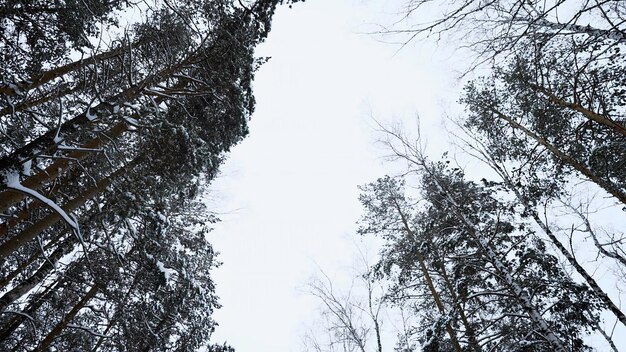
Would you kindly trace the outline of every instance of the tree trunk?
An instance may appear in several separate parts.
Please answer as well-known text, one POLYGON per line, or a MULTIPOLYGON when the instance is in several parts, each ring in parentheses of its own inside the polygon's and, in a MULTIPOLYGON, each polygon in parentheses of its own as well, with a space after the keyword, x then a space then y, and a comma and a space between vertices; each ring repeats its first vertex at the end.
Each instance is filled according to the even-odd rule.
POLYGON ((76 86, 72 88, 68 88, 56 91, 46 95, 41 96, 33 100, 24 101, 16 103, 14 106, 7 107, 1 110, 0 111, 0 117, 11 114, 24 111, 36 106, 43 104, 75 92, 80 90, 83 86, 76 86))
MULTIPOLYGON (((29 316, 33 316, 37 309, 45 302, 52 297, 56 290, 63 284, 63 280, 59 278, 59 280, 49 286, 45 291, 35 295, 30 301, 23 313, 29 316)), ((9 322, 0 332, 0 341, 4 341, 10 337, 21 325, 27 318, 23 315, 17 315, 14 319, 9 322)))
MULTIPOLYGON (((54 139, 57 134, 64 136, 68 136, 80 130, 81 127, 86 125, 91 121, 86 111, 65 122, 57 129, 52 129, 38 137, 28 144, 18 149, 11 154, 0 159, 0 171, 14 169, 19 170, 21 165, 26 161, 34 158, 43 153, 51 153, 55 151, 57 145, 54 139)), ((164 80, 182 69, 190 61, 194 58, 193 53, 185 59, 175 65, 168 67, 147 77, 142 81, 110 98, 107 102, 103 102, 88 110, 93 114, 97 114, 101 112, 111 113, 115 107, 134 100, 144 94, 145 89, 164 80)))
MULTIPOLYGON (((58 177, 62 171, 68 167, 72 160, 62 159, 58 159, 44 170, 36 174, 25 179, 21 184, 25 187, 35 190, 39 190, 43 185, 52 181, 58 177)), ((128 130, 128 122, 119 122, 112 128, 81 146, 84 149, 97 149, 104 145, 107 140, 112 139, 116 139, 128 130)), ((0 212, 4 212, 12 205, 22 200, 26 197, 23 193, 8 189, 0 193, 0 212)), ((69 153, 67 157, 79 161, 84 159, 89 155, 94 154, 91 151, 77 150, 69 153)), ((4 235, 10 226, 13 226, 22 219, 11 219, 0 225, 0 236, 4 235)))
MULTIPOLYGON (((50 182, 60 175, 62 171, 66 169, 72 161, 81 161, 94 152, 83 150, 76 150, 69 153, 67 157, 75 160, 59 159, 54 162, 44 170, 36 174, 25 179, 22 183, 23 186, 34 190, 38 190, 45 184, 50 182)), ((125 132, 129 130, 130 124, 126 119, 116 124, 105 132, 101 133, 96 137, 82 145, 79 149, 96 149, 100 148, 108 142, 117 139, 125 132)), ((25 198, 25 194, 9 189, 0 192, 0 213, 6 211, 11 205, 15 204, 25 198)), ((189 83, 183 80, 179 83, 174 85, 173 89, 180 89, 187 86, 189 83)), ((0 225, 0 237, 6 230, 5 225, 12 220, 0 225)), ((165 97, 157 97, 153 100, 157 105, 164 101, 165 97)), ((131 117, 136 120, 141 120, 140 116, 136 114, 131 117)))
POLYGON ((612 312, 622 324, 626 326, 626 316, 604 291, 595 280, 563 245, 547 225, 540 218, 534 209, 526 209, 530 212, 532 217, 535 221, 543 230, 557 248, 572 266, 575 268, 576 272, 580 274, 599 300, 606 306, 606 308, 612 312))
MULTIPOLYGON (((0 280, 0 290, 4 289, 13 279, 29 266, 35 262, 42 254, 38 251, 35 251, 29 258, 17 267, 17 268, 0 280)), ((65 232, 64 231, 53 237, 53 238, 45 247, 44 245, 44 250, 49 248, 53 242, 58 241, 63 236, 65 232)), ((60 245, 66 244, 64 243, 69 240, 67 237, 60 245)))
MULTIPOLYGON (((115 312, 111 318, 105 329, 101 334, 106 336, 106 334, 118 323, 118 316, 126 307, 125 305, 136 284, 138 281, 137 275, 134 276, 133 281, 122 299, 117 305, 115 312)), ((97 352, 106 337, 100 336, 98 340, 91 350, 91 352, 97 352)), ((125 255, 127 256, 136 250, 137 246, 135 246, 125 255)))
POLYGON ((512 127, 521 131, 536 141, 547 149, 562 162, 569 165, 595 183, 624 204, 626 204, 626 193, 616 187, 608 181, 606 181, 601 178, 583 164, 579 162, 572 157, 564 153, 546 140, 523 126, 513 119, 494 108, 491 108, 491 111, 511 125, 512 127))
POLYGON ((626 326, 626 316, 604 291, 595 280, 559 240, 549 227, 540 217, 536 210, 530 206, 528 201, 525 196, 521 194, 519 190, 505 171, 498 165, 492 161, 492 166, 501 177, 508 189, 513 192, 524 207, 526 211, 540 227, 559 251, 566 259, 568 262, 585 281, 592 290, 596 296, 605 306, 609 310, 613 313, 622 324, 626 326))
POLYGON ((485 238, 489 238, 489 236, 484 236, 474 223, 462 212, 462 208, 446 189, 444 188, 435 172, 422 159, 417 161, 419 166, 431 176, 439 190, 448 202, 456 216, 464 223, 468 231, 480 247, 482 252, 485 257, 493 266, 505 286, 513 295, 524 309, 526 314, 550 345, 558 352, 566 352, 566 349, 554 333, 537 308, 532 303, 531 299, 519 284, 515 281, 507 267, 491 247, 485 238))
MULTIPOLYGON (((58 78, 60 78, 69 73, 83 68, 90 65, 98 63, 100 61, 111 59, 124 54, 128 47, 122 46, 109 51, 94 55, 90 57, 75 61, 65 65, 46 71, 37 74, 32 76, 27 80, 16 84, 20 94, 23 94, 30 90, 35 89, 58 78)), ((12 88, 4 86, 6 87, 0 87, 0 94, 10 95, 14 95, 18 93, 12 88)))
MULTIPOLYGON (((33 239, 42 232, 62 219, 61 215, 56 212, 50 214, 12 238, 0 245, 0 261, 33 239)), ((100 193, 114 181, 118 177, 136 165, 138 158, 122 167, 104 179, 97 182, 96 186, 89 189, 84 192, 79 196, 71 200, 61 207, 66 212, 71 212, 84 204, 88 200, 100 193)))
POLYGON ((578 104, 572 103, 562 99, 555 95, 544 87, 534 84, 530 84, 531 88, 532 88, 544 95, 553 103, 560 106, 582 113, 586 118, 597 123, 604 125, 613 130, 613 131, 626 137, 626 127, 625 127, 614 121, 597 113, 578 104))
POLYGON ((37 348, 34 349, 33 352, 42 352, 46 351, 50 345, 54 340, 67 326, 71 321, 84 306, 98 293, 99 289, 99 285, 94 284, 81 300, 76 304, 46 336, 42 341, 37 348))
MULTIPOLYGON (((369 312, 373 322, 377 346, 377 352, 382 352, 382 347, 381 328, 380 323, 378 317, 378 310, 374 313, 372 291, 373 293, 372 283, 368 281, 367 283, 368 287, 368 302, 369 312)), ((379 303, 379 309, 381 304, 379 303)))
POLYGON ((11 304, 27 293, 38 284, 43 281, 54 268, 57 262, 72 249, 72 242, 68 241, 61 245, 50 255, 46 259, 37 271, 31 276, 14 287, 0 298, 0 311, 3 311, 11 304))
POLYGON ((475 352, 481 352, 482 350, 479 343, 477 339, 476 333, 469 321, 461 304, 447 273, 444 263, 441 268, 440 272, 441 274, 447 289, 451 297, 454 302, 455 307, 459 314, 461 321, 465 328, 470 348, 475 352))
MULTIPOLYGON (((415 251, 415 255, 421 272, 438 309, 442 316, 446 315, 445 307, 438 293, 426 266, 423 257, 419 251, 415 251)), ((455 331, 452 327, 450 323, 446 323, 446 330, 449 336, 455 351, 462 352, 462 350, 455 331)), ((394 205, 400 216, 406 232, 415 239, 414 233, 409 225, 408 221, 398 203, 394 200, 394 205)))

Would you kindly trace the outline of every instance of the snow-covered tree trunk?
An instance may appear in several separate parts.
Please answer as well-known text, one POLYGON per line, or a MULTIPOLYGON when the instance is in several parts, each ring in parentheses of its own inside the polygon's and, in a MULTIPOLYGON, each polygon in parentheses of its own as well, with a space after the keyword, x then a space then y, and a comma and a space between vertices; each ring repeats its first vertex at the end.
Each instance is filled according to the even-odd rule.
MULTIPOLYGON (((77 197, 69 201, 64 205, 60 207, 60 211, 56 211, 50 214, 11 238, 0 245, 0 259, 4 258, 28 243, 42 232, 66 217, 68 213, 82 206, 85 202, 94 197, 104 190, 116 180, 119 176, 132 169, 139 160, 135 159, 117 170, 102 180, 98 181, 96 185, 90 188, 77 197)), ((81 231, 78 227, 70 229, 73 231, 81 231)))
POLYGON ((551 242, 566 259, 567 261, 585 281, 595 294, 599 300, 603 303, 608 310, 611 311, 622 324, 626 325, 626 316, 617 305, 612 300, 608 295, 600 286, 589 272, 585 269, 568 249, 560 241, 546 222, 542 220, 537 211, 530 203, 528 199, 524 196, 503 167, 502 167, 487 155, 484 156, 488 158, 491 167, 499 174, 507 188, 513 192, 525 209, 525 212, 530 215, 535 222, 543 231, 547 235, 551 242))
POLYGON ((491 262, 501 278, 513 295, 524 308, 525 312, 546 339, 553 347, 557 352, 566 352, 567 350, 556 336, 548 324, 543 318, 538 308, 532 302, 530 298, 519 282, 515 281, 503 259, 496 253, 486 240, 489 236, 484 235, 472 221, 461 211, 461 207, 445 188, 441 183, 438 177, 426 163, 419 165, 430 175, 438 186, 443 195, 445 194, 453 211, 465 224, 474 238, 480 245, 485 256, 491 262))
POLYGON ((45 279, 53 270, 56 266, 59 260, 70 251, 74 246, 70 243, 66 242, 46 257, 43 263, 34 274, 22 281, 0 297, 0 311, 4 310, 11 304, 20 298, 45 279))

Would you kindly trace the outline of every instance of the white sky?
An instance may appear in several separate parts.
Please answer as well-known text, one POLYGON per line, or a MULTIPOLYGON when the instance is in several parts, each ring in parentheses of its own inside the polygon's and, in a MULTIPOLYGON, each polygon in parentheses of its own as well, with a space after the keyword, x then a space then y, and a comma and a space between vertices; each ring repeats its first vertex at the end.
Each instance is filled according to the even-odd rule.
POLYGON ((454 105, 460 90, 454 68, 462 68, 462 60, 455 58, 450 52, 426 43, 411 45, 398 52, 398 46, 380 42, 375 37, 361 33, 372 29, 372 23, 387 23, 402 1, 346 0, 312 0, 278 10, 268 41, 259 48, 258 55, 273 57, 258 73, 255 82, 257 108, 250 125, 250 136, 234 149, 222 169, 222 176, 214 182, 210 208, 224 213, 210 238, 224 265, 213 274, 222 307, 214 316, 219 325, 212 341, 218 343, 226 341, 239 352, 300 351, 303 328, 316 317, 316 301, 302 293, 302 288, 320 266, 332 275, 349 270, 353 262, 356 223, 361 213, 357 186, 373 181, 386 173, 379 147, 374 143, 377 135, 371 115, 382 121, 403 120, 409 128, 416 126, 415 117, 419 113, 431 155, 437 157, 446 147, 448 138, 442 127, 442 111, 459 109, 454 105))
MULTIPOLYGON (((372 28, 369 24, 382 18, 381 2, 365 1, 315 0, 280 9, 276 15, 268 41, 258 49, 259 55, 273 57, 259 72, 255 81, 257 108, 250 125, 251 135, 235 148, 222 169, 223 176, 214 183, 214 204, 225 214, 212 235, 212 241, 224 265, 213 274, 223 306, 214 316, 220 325, 214 337, 213 342, 226 341, 241 352, 262 351, 299 351, 301 346, 300 334, 304 324, 313 320, 315 301, 301 293, 301 288, 319 266, 331 272, 346 270, 353 261, 356 222, 361 214, 357 187, 386 174, 374 142, 376 137, 372 115, 381 120, 406 117, 413 121, 418 112, 426 124, 437 116, 442 97, 454 80, 446 62, 437 62, 431 48, 409 47, 396 54, 397 46, 381 43, 363 32, 372 28)), ((430 135, 428 140, 434 144, 439 137, 430 135)), ((438 120, 432 120, 432 125, 439 126, 438 120)), ((389 2, 388 9, 397 8, 389 2)))

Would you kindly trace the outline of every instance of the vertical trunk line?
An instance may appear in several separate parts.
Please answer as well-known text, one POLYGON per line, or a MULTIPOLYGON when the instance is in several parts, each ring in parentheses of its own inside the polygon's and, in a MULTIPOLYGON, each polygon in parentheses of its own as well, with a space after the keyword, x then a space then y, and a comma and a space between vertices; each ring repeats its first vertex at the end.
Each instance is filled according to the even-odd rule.
POLYGON ((455 291, 454 290, 444 265, 441 269, 441 274, 444 280, 446 286, 453 300, 457 310, 459 311, 459 315, 464 326, 466 330, 466 334, 468 338, 470 348, 476 352, 481 352, 482 350, 477 340, 476 334, 474 330, 471 326, 468 319, 455 291))

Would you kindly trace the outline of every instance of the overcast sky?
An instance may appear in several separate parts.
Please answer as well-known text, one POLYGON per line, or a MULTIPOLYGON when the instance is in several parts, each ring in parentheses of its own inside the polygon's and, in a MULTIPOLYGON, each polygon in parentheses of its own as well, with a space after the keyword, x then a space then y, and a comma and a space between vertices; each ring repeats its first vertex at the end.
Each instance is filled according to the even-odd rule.
MULTIPOLYGON (((226 341, 241 352, 264 351, 300 351, 303 325, 313 320, 314 300, 302 294, 302 287, 320 266, 331 273, 347 270, 353 262, 356 222, 361 212, 357 187, 386 174, 376 144, 375 124, 371 117, 385 121, 404 118, 412 125, 418 112, 426 125, 439 126, 438 111, 445 104, 446 92, 455 97, 454 76, 446 63, 427 45, 413 46, 397 52, 398 46, 382 43, 364 32, 373 28, 371 24, 385 20, 385 12, 397 9, 389 1, 384 9, 382 1, 316 0, 280 9, 276 14, 269 40, 257 50, 260 55, 273 57, 259 71, 255 81, 257 108, 250 125, 250 136, 235 148, 222 169, 222 177, 213 185, 212 208, 226 213, 212 234, 212 241, 224 264, 214 275, 223 308, 214 315, 220 325, 213 341, 226 341)), ((436 144, 441 135, 429 135, 429 143, 436 144)))
POLYGON ((438 47, 429 42, 415 43, 402 49, 365 33, 374 29, 374 23, 387 23, 396 16, 401 1, 347 0, 314 0, 278 9, 269 38, 258 50, 259 55, 273 57, 258 72, 255 82, 257 108, 250 125, 250 136, 234 149, 222 169, 222 176, 213 183, 209 208, 224 213, 210 236, 224 266, 213 272, 223 307, 214 316, 219 325, 212 342, 227 342, 239 352, 274 351, 301 351, 303 330, 316 319, 316 301, 301 292, 308 279, 322 268, 332 276, 345 278, 355 260, 356 223, 361 213, 357 186, 373 181, 390 171, 381 157, 385 152, 375 143, 377 136, 374 118, 382 122, 402 121, 408 129, 415 129, 418 114, 430 155, 437 157, 449 146, 441 117, 444 112, 459 111, 455 103, 460 90, 456 72, 463 69, 463 61, 444 45, 438 47))

